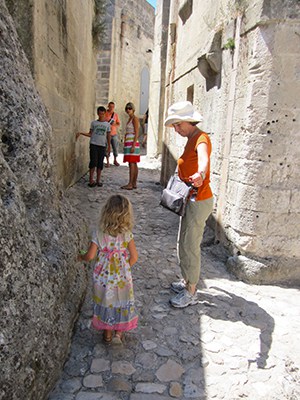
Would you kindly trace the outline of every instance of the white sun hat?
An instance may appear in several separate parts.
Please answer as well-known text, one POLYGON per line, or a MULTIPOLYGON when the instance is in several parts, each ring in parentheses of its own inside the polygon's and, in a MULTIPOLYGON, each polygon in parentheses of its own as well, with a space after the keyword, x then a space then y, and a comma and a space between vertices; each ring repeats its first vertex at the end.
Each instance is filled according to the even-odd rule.
POLYGON ((172 124, 177 123, 182 121, 191 122, 200 122, 204 119, 203 118, 200 113, 194 110, 194 108, 191 102, 187 101, 181 101, 183 102, 179 102, 175 103, 168 108, 168 114, 166 119, 165 120, 164 125, 167 126, 172 126, 172 124))

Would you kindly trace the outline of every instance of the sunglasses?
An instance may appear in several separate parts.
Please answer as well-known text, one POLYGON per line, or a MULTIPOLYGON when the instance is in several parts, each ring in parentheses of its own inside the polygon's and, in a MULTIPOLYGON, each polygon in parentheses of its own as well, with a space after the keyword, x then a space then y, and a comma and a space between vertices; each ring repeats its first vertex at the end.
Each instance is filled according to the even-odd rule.
POLYGON ((125 111, 130 110, 132 110, 132 107, 126 107, 125 111))

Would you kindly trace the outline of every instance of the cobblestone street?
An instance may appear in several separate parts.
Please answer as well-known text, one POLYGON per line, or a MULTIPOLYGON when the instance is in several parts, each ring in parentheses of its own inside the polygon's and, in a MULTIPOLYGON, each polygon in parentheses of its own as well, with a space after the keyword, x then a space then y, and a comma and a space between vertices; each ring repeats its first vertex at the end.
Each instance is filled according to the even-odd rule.
POLYGON ((103 169, 103 188, 88 188, 87 175, 68 191, 70 202, 82 213, 82 220, 91 226, 97 223, 101 207, 107 197, 118 192, 127 195, 133 203, 136 223, 133 231, 140 258, 132 270, 134 280, 135 298, 139 316, 138 330, 126 333, 123 345, 103 344, 101 333, 94 331, 90 328, 92 312, 91 287, 92 264, 86 264, 90 276, 88 293, 75 328, 69 356, 59 381, 48 400, 126 400, 209 399, 295 400, 300 398, 299 362, 300 358, 300 294, 298 289, 270 286, 249 285, 237 280, 226 271, 223 254, 206 234, 202 250, 202 279, 198 288, 199 304, 182 309, 173 309, 169 304, 171 293, 169 286, 179 275, 176 253, 176 240, 179 217, 159 206, 161 187, 159 183, 159 169, 147 169, 151 166, 144 156, 139 169, 138 190, 124 191, 118 189, 128 180, 128 167, 124 165, 103 169))

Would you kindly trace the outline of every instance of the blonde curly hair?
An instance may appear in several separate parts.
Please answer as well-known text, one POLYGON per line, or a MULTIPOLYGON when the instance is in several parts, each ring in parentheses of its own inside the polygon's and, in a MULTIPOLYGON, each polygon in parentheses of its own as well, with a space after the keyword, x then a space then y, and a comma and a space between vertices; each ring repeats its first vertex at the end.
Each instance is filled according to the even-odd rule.
POLYGON ((100 228, 103 232, 115 237, 119 234, 121 234, 132 230, 134 222, 132 205, 128 198, 122 195, 112 195, 107 201, 102 210, 100 220, 100 228))

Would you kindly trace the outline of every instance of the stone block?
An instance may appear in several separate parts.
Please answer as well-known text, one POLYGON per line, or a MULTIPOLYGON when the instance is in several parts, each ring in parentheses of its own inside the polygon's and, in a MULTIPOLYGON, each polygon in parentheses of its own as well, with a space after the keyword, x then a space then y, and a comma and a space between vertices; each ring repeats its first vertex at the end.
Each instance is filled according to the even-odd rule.
POLYGON ((284 214, 270 214, 270 217, 268 221, 267 228, 267 232, 268 236, 272 236, 275 237, 279 235, 284 238, 295 239, 299 236, 300 216, 300 212, 291 214, 289 211, 289 207, 288 206, 284 214))
POLYGON ((295 213, 300 213, 300 193, 296 188, 291 190, 291 199, 290 206, 291 204, 290 210, 293 214, 292 215, 295 213))
POLYGON ((181 365, 172 360, 168 360, 167 363, 164 364, 157 370, 156 375, 158 379, 162 382, 167 382, 171 381, 176 380, 184 373, 184 370, 181 365))
POLYGON ((297 261, 282 257, 283 258, 269 258, 258 260, 252 259, 248 257, 239 255, 241 256, 235 256, 228 258, 227 265, 227 269, 239 279, 245 282, 253 284, 262 284, 278 282, 295 285, 300 284, 300 268, 297 264, 297 261))
POLYGON ((261 276, 266 273, 268 269, 266 265, 262 263, 246 257, 244 256, 232 256, 234 257, 229 257, 226 265, 228 270, 234 274, 238 278, 246 282, 253 283, 261 283, 261 276))
POLYGON ((233 206, 227 205, 224 215, 224 224, 229 227, 240 233, 241 236, 253 235, 258 236, 266 234, 267 224, 269 218, 269 214, 260 212, 254 211, 250 209, 242 209, 239 205, 233 206))
MULTIPOLYGON (((255 253, 256 239, 257 238, 253 236, 248 234, 248 235, 241 234, 241 232, 237 230, 236 230, 230 226, 227 226, 225 231, 226 235, 226 239, 231 245, 231 246, 234 250, 247 253, 247 252, 251 253, 255 253)), ((228 245, 228 242, 224 244, 228 245)))
POLYGON ((265 162, 254 160, 246 159, 242 159, 238 157, 231 157, 229 164, 229 176, 231 180, 245 184, 259 186, 265 185, 265 183, 271 181, 272 174, 272 170, 266 166, 265 162))
POLYGON ((297 29, 300 25, 300 14, 297 24, 283 24, 279 25, 274 33, 274 53, 282 55, 292 55, 296 56, 300 54, 299 53, 295 45, 295 41, 299 40, 297 34, 297 29))
POLYGON ((83 386, 87 388, 91 388, 93 389, 101 387, 103 387, 103 383, 102 376, 100 375, 94 375, 90 374, 92 375, 88 375, 83 378, 83 386))

